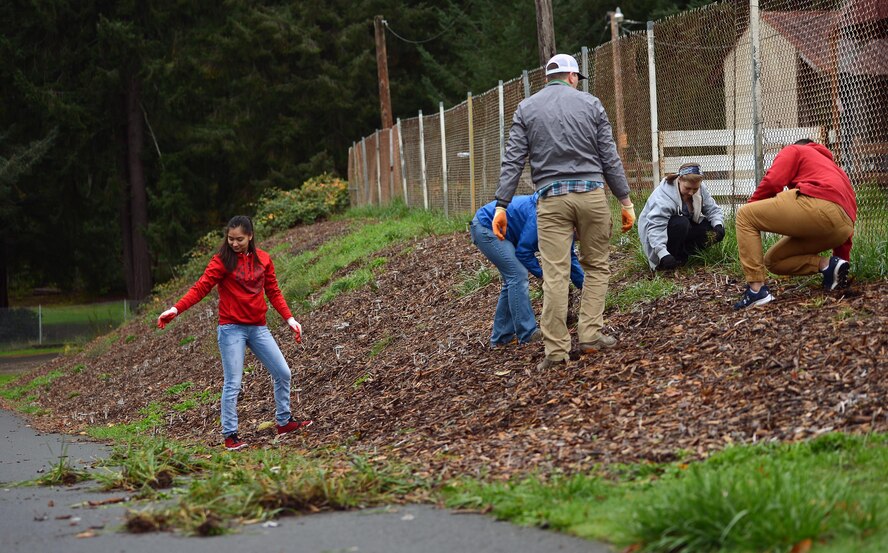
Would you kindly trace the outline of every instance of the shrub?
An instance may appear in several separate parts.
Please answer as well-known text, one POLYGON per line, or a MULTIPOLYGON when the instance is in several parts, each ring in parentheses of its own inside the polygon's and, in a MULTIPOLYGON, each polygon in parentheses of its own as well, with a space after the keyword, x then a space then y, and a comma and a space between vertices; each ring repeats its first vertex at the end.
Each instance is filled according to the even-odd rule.
POLYGON ((266 235, 301 224, 309 224, 345 209, 349 204, 347 183, 328 174, 324 174, 309 179, 302 184, 301 188, 292 190, 270 189, 263 195, 258 204, 254 223, 262 230, 261 234, 266 235))

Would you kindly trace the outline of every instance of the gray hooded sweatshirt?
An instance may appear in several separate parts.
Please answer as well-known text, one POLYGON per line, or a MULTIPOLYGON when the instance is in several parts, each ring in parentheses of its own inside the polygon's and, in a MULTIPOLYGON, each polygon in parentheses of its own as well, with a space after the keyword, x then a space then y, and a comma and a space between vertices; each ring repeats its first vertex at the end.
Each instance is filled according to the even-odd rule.
MULTIPOLYGON (((642 248, 652 270, 656 269, 661 259, 669 254, 667 247, 667 230, 669 221, 671 217, 682 214, 682 199, 677 185, 678 179, 672 184, 664 178, 650 195, 638 219, 638 231, 642 248)), ((705 218, 712 226, 723 225, 723 212, 706 188, 705 183, 701 183, 699 191, 693 195, 690 217, 693 222, 698 224, 705 218)))

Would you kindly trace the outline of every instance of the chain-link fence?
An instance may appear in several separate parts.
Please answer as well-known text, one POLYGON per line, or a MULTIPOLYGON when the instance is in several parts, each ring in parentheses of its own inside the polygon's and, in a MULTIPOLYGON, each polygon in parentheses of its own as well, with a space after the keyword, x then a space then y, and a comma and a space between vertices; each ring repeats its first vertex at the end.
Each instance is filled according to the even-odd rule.
POLYGON ((0 308, 0 351, 42 345, 54 345, 82 343, 108 332, 130 318, 138 307, 137 303, 125 300, 120 301, 75 305, 41 305, 25 307, 0 308))
MULTIPOLYGON (((859 209, 857 236, 883 237, 888 221, 888 4, 883 0, 739 0, 714 4, 649 24, 647 32, 632 33, 608 44, 574 54, 589 77, 583 88, 601 99, 610 118, 629 182, 635 191, 651 190, 661 177, 688 161, 700 162, 707 176, 707 186, 722 204, 731 208, 747 199, 782 147, 804 137, 826 143, 855 186, 859 209)), ((498 183, 500 162, 514 112, 519 102, 544 86, 543 68, 536 68, 477 96, 469 93, 466 101, 452 108, 399 121, 392 130, 378 131, 357 143, 349 150, 349 180, 354 205, 381 203, 401 197, 408 205, 453 212, 469 212, 492 200, 498 183)), ((530 193, 532 189, 527 168, 518 193, 530 193)))

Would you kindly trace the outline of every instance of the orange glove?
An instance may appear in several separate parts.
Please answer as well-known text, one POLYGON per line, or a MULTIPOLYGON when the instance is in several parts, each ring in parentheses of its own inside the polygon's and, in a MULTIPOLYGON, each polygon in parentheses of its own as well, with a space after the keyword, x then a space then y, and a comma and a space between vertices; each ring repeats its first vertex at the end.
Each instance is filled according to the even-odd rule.
POLYGON ((178 315, 178 311, 176 307, 173 307, 165 311, 158 317, 157 324, 158 328, 162 329, 178 315))
POLYGON ((507 232, 507 219, 506 208, 500 207, 496 207, 492 227, 493 232, 499 240, 504 240, 507 232))
POLYGON ((295 333, 295 339, 296 343, 301 343, 302 328, 300 324, 291 316, 287 321, 288 324, 295 333))
POLYGON ((636 220, 636 217, 634 209, 634 205, 630 203, 629 205, 622 205, 621 203, 622 210, 621 214, 622 218, 622 225, 621 229, 623 233, 629 232, 633 226, 636 220))

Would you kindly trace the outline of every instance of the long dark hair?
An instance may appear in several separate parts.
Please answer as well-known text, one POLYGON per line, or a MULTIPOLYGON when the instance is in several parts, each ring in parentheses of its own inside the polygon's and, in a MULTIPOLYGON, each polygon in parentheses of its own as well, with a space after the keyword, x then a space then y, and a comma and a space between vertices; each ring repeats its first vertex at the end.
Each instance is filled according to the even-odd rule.
POLYGON ((252 222, 249 217, 243 215, 239 215, 232 218, 225 227, 224 232, 223 240, 217 253, 228 271, 233 271, 237 265, 237 253, 228 245, 228 234, 230 230, 240 227, 244 233, 251 236, 248 247, 248 252, 255 255, 256 249, 254 230, 252 222))

